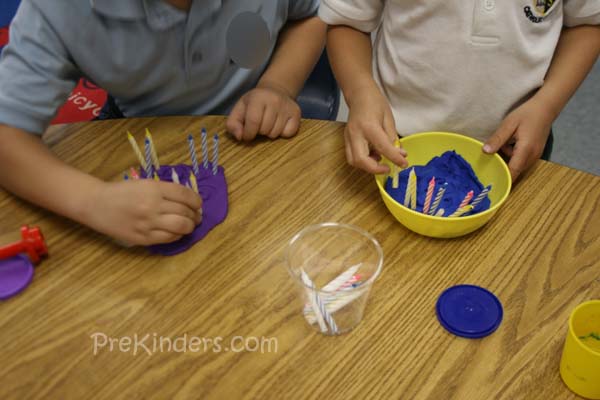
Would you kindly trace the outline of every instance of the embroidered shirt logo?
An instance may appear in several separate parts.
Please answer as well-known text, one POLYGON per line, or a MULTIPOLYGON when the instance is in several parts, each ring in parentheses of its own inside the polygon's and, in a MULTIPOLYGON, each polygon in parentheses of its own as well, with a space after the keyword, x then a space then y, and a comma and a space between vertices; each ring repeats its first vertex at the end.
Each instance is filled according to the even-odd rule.
POLYGON ((544 21, 545 17, 548 12, 552 7, 556 0, 533 0, 532 6, 525 6, 524 9, 525 16, 533 23, 539 23, 544 21))

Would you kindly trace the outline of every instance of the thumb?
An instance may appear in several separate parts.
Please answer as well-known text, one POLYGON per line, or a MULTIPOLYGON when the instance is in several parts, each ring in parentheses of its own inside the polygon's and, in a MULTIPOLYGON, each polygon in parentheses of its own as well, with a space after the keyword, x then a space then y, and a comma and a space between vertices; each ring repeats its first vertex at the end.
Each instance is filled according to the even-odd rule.
POLYGON ((243 135, 243 126, 246 110, 246 105, 243 96, 235 105, 227 119, 226 123, 226 127, 227 131, 231 133, 237 140, 241 140, 243 135))
POLYGON ((518 126, 517 121, 513 119, 509 116, 503 120, 501 124, 495 132, 486 142, 483 147, 483 152, 490 154, 496 153, 512 136, 516 130, 517 126, 518 126))

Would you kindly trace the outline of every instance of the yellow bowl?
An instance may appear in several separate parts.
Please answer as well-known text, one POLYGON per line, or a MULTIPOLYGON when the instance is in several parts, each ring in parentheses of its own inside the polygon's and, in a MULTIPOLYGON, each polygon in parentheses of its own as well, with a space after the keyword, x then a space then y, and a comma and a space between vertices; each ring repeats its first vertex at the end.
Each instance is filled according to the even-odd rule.
MULTIPOLYGON (((402 146, 407 150, 409 165, 425 165, 433 158, 440 155, 449 150, 454 150, 470 164, 481 183, 485 186, 492 184, 492 189, 488 195, 492 203, 488 210, 473 215, 456 218, 439 217, 422 214, 406 207, 395 200, 387 193, 384 186, 388 175, 376 175, 375 178, 383 200, 391 214, 403 225, 413 231, 422 235, 438 238, 450 238, 462 236, 477 230, 490 220, 507 198, 511 189, 511 177, 507 165, 498 154, 489 155, 482 152, 483 143, 469 137, 453 133, 441 132, 425 132, 411 135, 401 139, 402 146)), ((391 165, 389 161, 384 158, 383 162, 391 165)))

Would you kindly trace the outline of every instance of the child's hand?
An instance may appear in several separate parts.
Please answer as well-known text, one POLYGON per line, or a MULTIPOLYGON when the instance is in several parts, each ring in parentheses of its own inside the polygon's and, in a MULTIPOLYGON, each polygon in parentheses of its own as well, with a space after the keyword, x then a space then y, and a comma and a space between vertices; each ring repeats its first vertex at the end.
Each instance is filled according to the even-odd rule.
POLYGON ((92 201, 86 210, 83 222, 96 230, 128 244, 145 245, 172 242, 187 234, 191 233, 197 224, 201 223, 202 215, 201 211, 202 199, 198 194, 183 186, 165 182, 158 182, 151 180, 131 180, 117 183, 102 183, 92 197, 92 201))
POLYGON ((547 111, 543 104, 534 97, 532 98, 508 114, 494 134, 489 138, 483 148, 485 153, 494 153, 500 150, 510 158, 508 165, 513 181, 516 181, 520 174, 532 166, 541 156, 550 132, 553 119, 552 114, 547 111))
POLYGON ((293 98, 282 89, 272 86, 263 85, 250 91, 241 97, 232 110, 227 120, 226 126, 228 131, 238 140, 251 141, 259 134, 274 139, 281 137, 288 138, 294 136, 299 128, 301 113, 300 108, 293 98))
POLYGON ((395 127, 394 118, 388 103, 377 87, 367 90, 361 90, 349 104, 349 119, 344 131, 346 156, 349 164, 371 173, 380 174, 389 172, 389 166, 378 163, 381 154, 397 165, 404 167, 408 165, 405 158, 407 154, 404 149, 394 147, 393 143, 398 136, 395 127))

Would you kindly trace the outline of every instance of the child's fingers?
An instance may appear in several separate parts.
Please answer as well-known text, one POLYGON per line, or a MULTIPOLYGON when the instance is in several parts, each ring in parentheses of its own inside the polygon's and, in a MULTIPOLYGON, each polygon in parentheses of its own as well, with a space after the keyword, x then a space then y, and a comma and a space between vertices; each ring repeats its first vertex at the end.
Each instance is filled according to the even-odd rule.
POLYGON ((380 154, 384 156, 393 163, 402 167, 407 167, 407 162, 402 153, 407 153, 402 149, 396 148, 387 136, 383 130, 379 131, 372 132, 369 136, 370 141, 376 151, 380 154))
POLYGON ((231 133, 238 141, 242 139, 244 124, 244 118, 246 111, 246 106, 243 99, 237 102, 231 112, 226 122, 226 127, 227 131, 231 133))
POLYGON ((161 185, 161 192, 164 199, 183 204, 187 206, 194 211, 200 209, 202 206, 202 198, 196 193, 192 190, 183 186, 179 185, 175 185, 165 182, 156 182, 161 185))
POLYGON ((244 126, 243 135, 242 139, 246 141, 250 141, 255 138, 260 128, 263 117, 265 106, 262 102, 253 101, 249 104, 247 108, 246 113, 244 120, 244 126))
POLYGON ((528 166, 532 163, 532 160, 535 160, 534 153, 532 147, 526 144, 527 143, 518 142, 515 148, 512 156, 509 161, 508 165, 511 175, 513 181, 516 181, 522 172, 526 170, 528 166))
POLYGON ((183 236, 175 234, 162 230, 156 229, 148 232, 144 234, 141 234, 134 239, 133 241, 135 244, 147 246, 157 244, 168 243, 173 242, 180 239, 183 236))
POLYGON ((281 134, 282 137, 287 138, 293 137, 298 131, 300 122, 300 118, 296 116, 292 116, 286 121, 285 125, 281 134))
POLYGON ((496 153, 504 144, 506 144, 516 131, 518 124, 517 120, 509 117, 508 117, 503 120, 500 126, 496 131, 486 142, 483 147, 483 152, 490 154, 496 153))
POLYGON ((191 233, 194 229, 196 225, 194 219, 187 218, 180 215, 170 214, 161 215, 156 219, 154 229, 169 232, 176 235, 185 235, 191 233))
POLYGON ((159 210, 161 214, 170 214, 179 215, 190 219, 191 220, 195 221, 198 214, 198 210, 194 210, 187 206, 181 203, 169 201, 162 202, 159 210))
POLYGON ((271 131, 267 136, 271 139, 275 139, 279 137, 282 133, 285 125, 287 121, 287 118, 281 115, 278 115, 275 123, 271 131))
POLYGON ((364 139, 360 138, 356 138, 352 140, 351 146, 353 163, 352 165, 368 172, 376 174, 385 173, 389 172, 389 168, 385 165, 380 164, 370 156, 370 152, 368 144, 364 139))
POLYGON ((271 132, 278 118, 277 112, 271 107, 267 106, 264 111, 262 118, 262 120, 259 131, 259 134, 268 136, 271 132))

